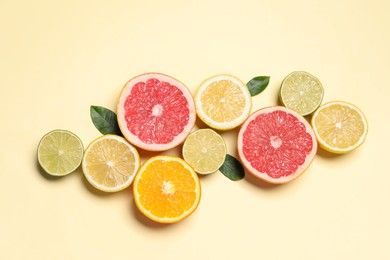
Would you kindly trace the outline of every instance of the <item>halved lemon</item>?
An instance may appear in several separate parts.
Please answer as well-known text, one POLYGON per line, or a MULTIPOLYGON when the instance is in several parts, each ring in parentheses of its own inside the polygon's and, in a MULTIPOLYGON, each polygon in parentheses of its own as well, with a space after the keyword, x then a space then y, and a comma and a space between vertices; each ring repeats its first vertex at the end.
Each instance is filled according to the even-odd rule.
POLYGON ((42 168, 49 174, 55 176, 63 176, 68 174, 76 170, 80 166, 83 156, 84 149, 82 142, 79 137, 75 134, 67 130, 54 130, 44 135, 40 141, 38 148, 38 161, 42 168))
POLYGON ((324 94, 324 90, 322 85, 320 81, 315 77, 308 72, 300 71, 295 71, 286 76, 282 83, 280 90, 280 98, 284 106, 295 111, 304 116, 308 115, 314 112, 320 105, 322 101, 324 94))
POLYGON ((214 76, 206 80, 202 83, 197 91, 195 98, 196 110, 199 117, 202 121, 212 128, 222 130, 227 130, 232 129, 242 124, 251 112, 252 102, 250 93, 247 87, 241 80, 234 76, 223 74, 214 76))
POLYGON ((227 150, 225 142, 222 136, 213 130, 207 128, 205 129, 199 129, 191 133, 186 139, 184 143, 182 148, 182 152, 184 160, 190 164, 198 174, 209 174, 217 171, 221 167, 224 162, 226 156, 227 150))
POLYGON ((114 192, 122 190, 128 187, 132 182, 140 166, 140 158, 136 148, 129 143, 122 137, 115 135, 103 135, 90 143, 85 152, 82 164, 83 171, 86 178, 91 185, 100 190, 107 192, 114 192))
POLYGON ((334 101, 322 105, 313 115, 311 122, 314 132, 321 147, 330 152, 341 154, 349 152, 359 147, 365 140, 368 130, 367 120, 361 110, 354 105, 343 101, 334 101))
POLYGON ((181 158, 172 156, 156 156, 150 158, 142 165, 135 178, 133 185, 133 190, 134 198, 137 208, 147 217, 154 221, 161 223, 174 223, 184 219, 193 213, 198 206, 201 195, 201 188, 199 179, 192 167, 181 158))

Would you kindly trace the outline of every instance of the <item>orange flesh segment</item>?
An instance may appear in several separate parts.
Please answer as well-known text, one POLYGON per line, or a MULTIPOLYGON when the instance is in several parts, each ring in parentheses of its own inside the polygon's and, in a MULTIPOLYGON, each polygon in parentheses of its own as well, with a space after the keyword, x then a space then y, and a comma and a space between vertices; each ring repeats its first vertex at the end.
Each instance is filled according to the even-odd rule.
POLYGON ((142 173, 142 176, 138 183, 137 189, 140 196, 140 202, 143 208, 148 211, 153 215, 159 218, 176 218, 181 216, 193 207, 197 199, 197 189, 195 181, 190 171, 184 167, 181 163, 174 161, 169 161, 157 160, 150 163, 142 173))

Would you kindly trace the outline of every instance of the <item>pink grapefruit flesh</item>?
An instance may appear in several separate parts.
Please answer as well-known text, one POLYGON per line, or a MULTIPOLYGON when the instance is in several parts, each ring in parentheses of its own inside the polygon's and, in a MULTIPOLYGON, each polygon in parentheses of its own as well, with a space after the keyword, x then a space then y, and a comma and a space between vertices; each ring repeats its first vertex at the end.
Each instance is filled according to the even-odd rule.
POLYGON ((183 142, 193 127, 195 122, 196 116, 194 101, 191 93, 187 87, 179 81, 169 76, 158 73, 146 73, 133 78, 127 82, 123 89, 119 99, 117 110, 118 123, 122 133, 127 140, 134 145, 142 149, 152 151, 164 151, 172 148, 183 142))
POLYGON ((255 111, 244 123, 239 132, 237 142, 238 152, 240 159, 247 171, 259 178, 270 183, 277 184, 285 183, 290 181, 301 175, 308 167, 314 158, 317 151, 317 142, 313 130, 307 121, 295 111, 279 106, 268 107, 255 111))

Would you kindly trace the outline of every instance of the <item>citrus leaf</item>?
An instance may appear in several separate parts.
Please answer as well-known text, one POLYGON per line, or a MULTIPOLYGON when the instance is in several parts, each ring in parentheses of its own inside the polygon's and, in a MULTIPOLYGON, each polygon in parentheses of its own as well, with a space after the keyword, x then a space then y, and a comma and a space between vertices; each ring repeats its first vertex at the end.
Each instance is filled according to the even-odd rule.
POLYGON ((245 177, 245 171, 241 163, 234 157, 228 154, 227 153, 225 160, 223 164, 219 169, 219 171, 231 180, 235 181, 240 180, 245 177))
POLYGON ((122 134, 118 125, 117 118, 116 114, 112 111, 106 108, 99 106, 91 106, 90 109, 90 115, 93 123, 98 130, 103 134, 111 134, 120 135, 121 137, 122 134))
POLYGON ((262 92, 268 85, 270 80, 270 76, 257 76, 252 79, 246 84, 251 95, 251 96, 255 96, 262 92))

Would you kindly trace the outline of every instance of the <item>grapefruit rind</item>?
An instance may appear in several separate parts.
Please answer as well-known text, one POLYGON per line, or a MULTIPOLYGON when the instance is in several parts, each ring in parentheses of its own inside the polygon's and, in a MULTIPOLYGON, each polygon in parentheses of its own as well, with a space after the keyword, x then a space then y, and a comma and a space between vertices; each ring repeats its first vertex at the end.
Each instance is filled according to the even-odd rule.
POLYGON ((258 178, 269 183, 274 184, 281 184, 289 182, 295 179, 304 173, 308 167, 309 167, 313 160, 317 151, 317 141, 313 129, 303 116, 296 112, 292 110, 285 107, 279 106, 274 106, 270 107, 266 107, 258 110, 251 114, 241 127, 238 135, 237 142, 238 154, 240 159, 246 170, 258 178), (273 178, 264 172, 260 172, 251 165, 250 161, 248 161, 243 153, 243 135, 249 123, 261 114, 276 111, 278 110, 283 111, 293 115, 302 123, 304 124, 307 133, 309 133, 312 139, 312 148, 310 153, 305 157, 305 162, 298 167, 294 173, 287 176, 282 176, 278 178, 273 178))
POLYGON ((368 131, 368 125, 367 120, 363 112, 359 108, 352 104, 344 101, 332 101, 324 104, 319 107, 314 113, 311 120, 311 124, 313 128, 315 134, 320 147, 326 151, 337 154, 344 154, 355 150, 362 145, 365 141, 368 131), (353 145, 346 148, 340 148, 333 146, 329 145, 321 136, 318 131, 318 128, 315 122, 316 119, 321 110, 328 107, 334 105, 340 105, 345 106, 354 110, 360 115, 362 122, 364 126, 364 131, 359 140, 353 145))
POLYGON ((195 96, 196 112, 200 119, 209 126, 214 129, 226 131, 226 130, 230 130, 235 128, 242 124, 247 118, 250 114, 252 106, 252 101, 250 93, 246 85, 241 80, 236 77, 232 75, 226 74, 219 74, 209 78, 202 82, 195 96), (204 110, 202 105, 201 96, 204 91, 211 83, 216 82, 223 80, 229 80, 239 86, 246 101, 245 106, 241 115, 234 120, 229 122, 217 122, 211 118, 207 114, 204 110))
POLYGON ((183 220, 192 215, 197 208, 200 202, 201 196, 201 187, 199 177, 191 166, 181 158, 174 156, 161 155, 152 157, 145 161, 139 170, 133 182, 133 195, 135 203, 137 207, 143 215, 152 220, 159 223, 164 224, 172 224, 183 220), (175 218, 169 217, 160 217, 156 216, 150 211, 144 207, 141 201, 141 196, 138 190, 138 184, 142 178, 142 174, 149 165, 156 160, 169 161, 177 161, 181 163, 191 174, 194 180, 196 187, 195 191, 197 196, 191 208, 190 208, 181 215, 175 218))
POLYGON ((125 85, 122 90, 118 101, 117 110, 117 114, 118 124, 121 131, 124 137, 132 144, 142 149, 150 151, 165 151, 174 147, 182 143, 191 131, 195 123, 196 119, 195 103, 194 102, 193 97, 189 89, 181 82, 174 78, 164 74, 160 73, 146 73, 137 76, 129 80, 125 85), (182 92, 188 103, 189 115, 188 123, 184 128, 182 132, 174 137, 172 142, 167 143, 156 143, 148 144, 144 142, 136 135, 130 132, 127 126, 127 123, 125 118, 125 112, 124 105, 134 85, 139 82, 145 82, 150 78, 155 78, 161 81, 167 82, 176 87, 182 92))

